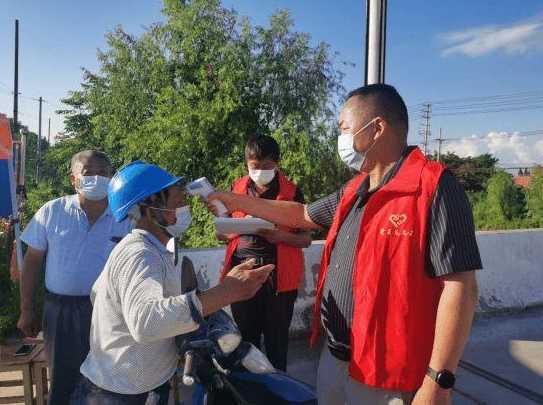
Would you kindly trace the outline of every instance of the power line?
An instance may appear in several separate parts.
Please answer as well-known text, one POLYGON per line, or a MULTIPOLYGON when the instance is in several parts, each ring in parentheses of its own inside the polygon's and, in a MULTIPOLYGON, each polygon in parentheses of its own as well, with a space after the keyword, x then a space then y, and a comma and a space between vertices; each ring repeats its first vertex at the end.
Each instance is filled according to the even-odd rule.
POLYGON ((479 110, 453 112, 437 113, 433 116, 445 116, 466 115, 486 114, 489 113, 509 112, 520 111, 525 111, 543 109, 543 104, 537 104, 537 105, 512 108, 495 109, 479 110))
POLYGON ((416 104, 410 107, 422 107, 426 104, 430 103, 434 105, 447 104, 456 104, 476 101, 495 100, 500 100, 512 98, 523 97, 527 97, 536 95, 543 96, 543 89, 537 90, 506 94, 495 95, 485 96, 469 97, 453 99, 449 99, 433 101, 428 101, 416 104))
POLYGON ((413 112, 424 113, 428 104, 432 104, 433 116, 448 116, 474 114, 481 114, 531 110, 535 110, 543 108, 543 90, 533 91, 501 95, 463 98, 437 101, 417 104, 408 108, 413 112))
MULTIPOLYGON (((539 130, 525 131, 517 131, 512 133, 508 133, 505 131, 496 131, 496 135, 500 137, 508 137, 519 136, 524 137, 543 136, 543 129, 539 130)), ((443 137, 442 142, 455 141, 461 140, 482 139, 489 139, 488 133, 487 135, 474 135, 466 137, 444 138, 443 137)), ((439 141, 437 140, 429 140, 432 142, 439 141)))

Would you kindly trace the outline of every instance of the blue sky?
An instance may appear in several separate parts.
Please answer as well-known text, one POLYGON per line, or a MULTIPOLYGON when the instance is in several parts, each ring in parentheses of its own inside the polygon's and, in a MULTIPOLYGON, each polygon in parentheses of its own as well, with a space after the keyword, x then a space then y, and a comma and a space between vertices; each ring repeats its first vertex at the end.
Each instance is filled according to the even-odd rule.
MULTIPOLYGON (((493 0, 434 2, 419 0, 389 0, 386 82, 396 86, 409 106, 413 106, 411 139, 415 144, 420 138, 417 133, 419 123, 415 106, 420 102, 530 92, 534 106, 543 97, 543 2, 539 0, 493 0)), ((0 111, 12 114, 13 56, 13 27, 15 18, 20 18, 20 90, 26 98, 42 96, 48 101, 44 106, 44 134, 49 116, 52 120, 52 134, 62 130, 62 122, 53 112, 59 105, 59 100, 71 89, 77 89, 81 80, 81 67, 97 70, 96 49, 104 47, 104 33, 119 24, 132 33, 141 33, 145 26, 161 20, 161 0, 127 0, 80 2, 64 0, 4 0, 0 24, 0 45, 3 52, 0 67, 0 111)), ((297 30, 310 33, 315 42, 325 41, 339 54, 338 61, 352 62, 356 66, 342 68, 346 75, 344 84, 347 89, 355 88, 363 83, 364 25, 364 0, 258 0, 223 0, 223 4, 250 18, 254 24, 266 24, 268 17, 278 9, 290 9, 297 30)), ((473 115, 435 116, 432 120, 433 135, 442 126, 445 137, 461 138, 457 141, 447 143, 448 147, 464 155, 493 151, 505 163, 543 162, 543 135, 527 137, 514 132, 543 129, 543 109, 526 111, 505 111, 498 113, 473 115)), ((37 131, 37 102, 23 97, 20 101, 20 120, 37 131)), ((505 101, 505 110, 511 106, 505 101)))

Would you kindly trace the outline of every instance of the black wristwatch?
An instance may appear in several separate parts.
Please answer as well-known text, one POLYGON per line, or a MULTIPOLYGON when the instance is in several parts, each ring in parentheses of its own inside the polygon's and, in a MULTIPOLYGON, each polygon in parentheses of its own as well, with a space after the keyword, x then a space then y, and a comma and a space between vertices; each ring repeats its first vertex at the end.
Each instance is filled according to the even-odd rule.
POLYGON ((427 375, 435 381, 441 388, 446 389, 450 389, 454 387, 456 379, 455 375, 450 371, 446 369, 438 371, 433 370, 430 366, 429 368, 428 366, 427 375))

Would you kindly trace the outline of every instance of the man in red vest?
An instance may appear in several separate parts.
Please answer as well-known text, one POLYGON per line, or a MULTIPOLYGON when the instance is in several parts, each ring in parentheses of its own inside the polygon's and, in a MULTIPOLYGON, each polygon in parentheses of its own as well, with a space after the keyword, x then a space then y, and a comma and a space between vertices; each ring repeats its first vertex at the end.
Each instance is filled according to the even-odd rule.
MULTIPOLYGON (((223 278, 231 268, 253 258, 260 264, 274 264, 277 268, 254 297, 246 301, 231 304, 232 313, 244 339, 259 347, 263 335, 267 355, 274 367, 286 371, 288 343, 288 334, 299 284, 304 272, 304 261, 302 249, 312 244, 310 234, 285 227, 280 227, 273 230, 262 231, 257 235, 219 235, 220 238, 228 241, 223 272, 223 278)), ((280 156, 279 144, 270 136, 258 136, 250 139, 245 148, 245 158, 249 175, 237 180, 232 187, 233 193, 271 200, 293 201, 303 204, 303 195, 300 189, 283 175, 278 167, 280 156)), ((246 213, 241 210, 235 210, 231 215, 235 218, 245 217, 246 213)))
POLYGON ((363 404, 449 404, 455 380, 455 372, 469 334, 478 296, 475 271, 482 268, 469 201, 462 187, 444 166, 427 159, 418 148, 407 146, 408 114, 404 101, 391 85, 377 84, 359 88, 349 94, 340 114, 338 148, 340 158, 358 174, 335 193, 309 205, 292 202, 259 200, 228 193, 216 193, 211 199, 220 199, 232 211, 241 209, 246 213, 264 218, 282 226, 301 229, 329 229, 318 280, 314 312, 312 342, 316 340, 321 327, 326 331, 327 341, 320 360, 317 383, 320 403, 324 405, 363 404))

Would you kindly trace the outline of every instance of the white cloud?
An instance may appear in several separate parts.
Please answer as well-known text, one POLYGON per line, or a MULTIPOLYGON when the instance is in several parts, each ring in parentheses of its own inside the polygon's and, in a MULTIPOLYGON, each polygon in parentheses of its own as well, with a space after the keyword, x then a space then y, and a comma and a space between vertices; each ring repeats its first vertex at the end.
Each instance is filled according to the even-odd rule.
POLYGON ((543 163, 543 140, 539 137, 529 137, 517 132, 512 133, 500 132, 491 132, 484 136, 473 135, 464 137, 458 140, 450 142, 444 144, 443 148, 445 152, 453 152, 462 157, 475 156, 486 153, 489 153, 498 158, 501 164, 514 165, 518 165, 539 164, 543 163))
POLYGON ((508 26, 494 26, 494 25, 471 28, 463 31, 458 31, 441 34, 437 37, 442 45, 441 56, 447 56, 455 54, 462 54, 471 57, 476 57, 495 52, 503 52, 510 55, 520 54, 524 54, 530 51, 539 51, 543 50, 543 17, 538 18, 530 21, 518 22, 508 26))

